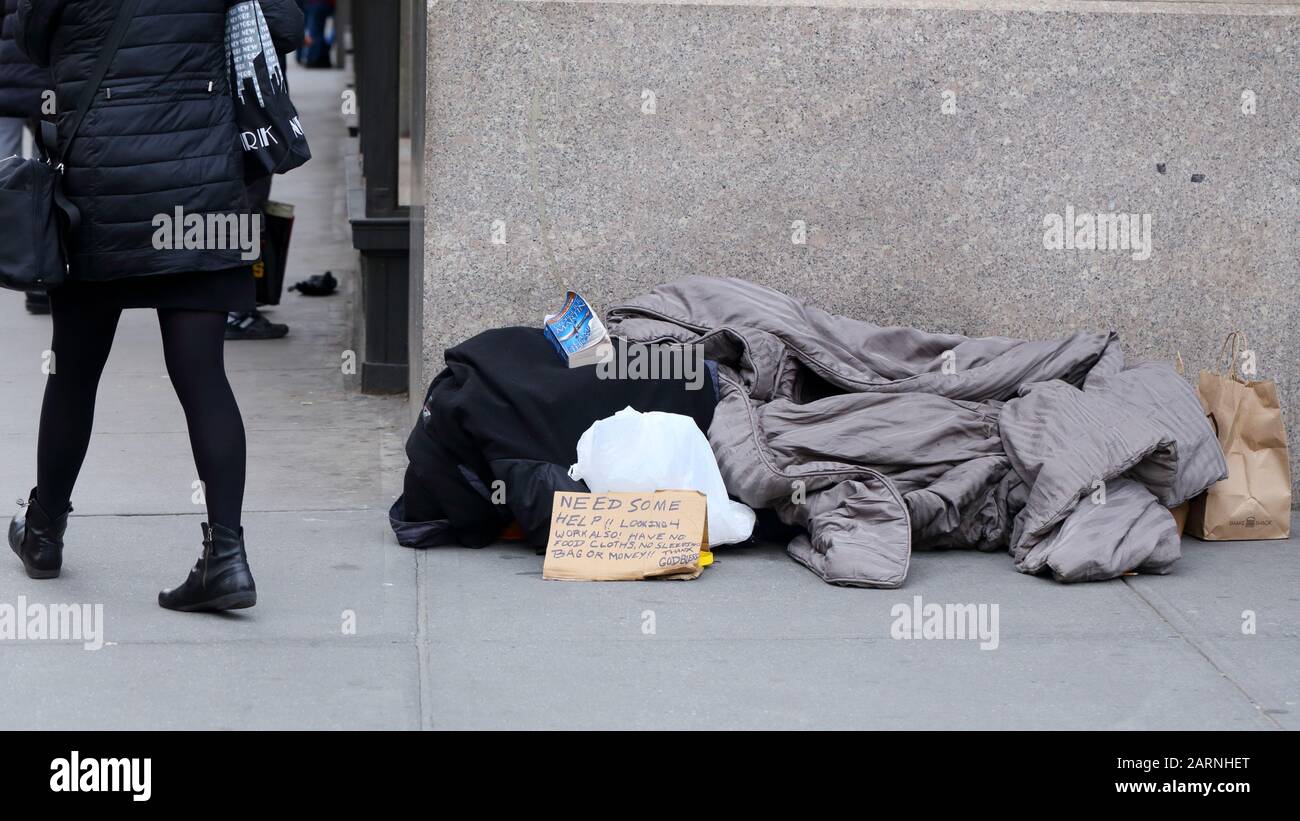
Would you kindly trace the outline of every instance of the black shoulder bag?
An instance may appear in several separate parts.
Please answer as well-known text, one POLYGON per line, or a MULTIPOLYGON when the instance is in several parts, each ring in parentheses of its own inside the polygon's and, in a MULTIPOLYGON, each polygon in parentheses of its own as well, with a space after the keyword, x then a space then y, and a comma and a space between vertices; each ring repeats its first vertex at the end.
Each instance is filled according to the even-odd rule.
POLYGON ((24 291, 58 286, 66 280, 68 266, 65 240, 80 224, 80 211, 63 194, 62 179, 66 157, 135 15, 140 0, 121 0, 112 28, 82 91, 68 128, 68 137, 60 152, 55 124, 45 120, 41 124, 42 159, 0 158, 0 225, 4 225, 4 239, 0 243, 0 287, 24 291))

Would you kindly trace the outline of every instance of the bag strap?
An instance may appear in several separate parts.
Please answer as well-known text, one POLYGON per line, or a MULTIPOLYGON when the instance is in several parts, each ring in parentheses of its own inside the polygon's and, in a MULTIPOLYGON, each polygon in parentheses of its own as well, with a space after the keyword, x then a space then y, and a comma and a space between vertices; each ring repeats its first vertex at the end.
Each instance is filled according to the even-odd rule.
POLYGON ((116 11, 116 17, 95 64, 82 89, 68 131, 68 136, 58 156, 58 168, 61 170, 72 143, 75 139, 82 123, 101 87, 112 61, 121 45, 131 22, 138 8, 139 0, 122 0, 116 11))
POLYGON ((1237 373, 1238 356, 1239 352, 1247 349, 1248 345, 1244 331, 1234 330, 1229 333, 1225 339, 1220 351, 1220 368, 1223 364, 1226 353, 1228 364, 1225 374, 1231 378, 1241 382, 1245 382, 1237 373))
MULTIPOLYGON (((81 224, 81 211, 66 195, 63 190, 60 173, 57 182, 52 188, 52 193, 55 206, 62 212, 66 219, 68 231, 59 231, 60 243, 63 248, 65 260, 68 256, 68 233, 77 231, 81 224)), ((53 163, 53 152, 48 146, 57 146, 57 128, 52 121, 42 120, 40 132, 42 136, 41 142, 45 144, 44 153, 48 161, 53 163)), ((56 167, 62 169, 61 161, 56 167)))

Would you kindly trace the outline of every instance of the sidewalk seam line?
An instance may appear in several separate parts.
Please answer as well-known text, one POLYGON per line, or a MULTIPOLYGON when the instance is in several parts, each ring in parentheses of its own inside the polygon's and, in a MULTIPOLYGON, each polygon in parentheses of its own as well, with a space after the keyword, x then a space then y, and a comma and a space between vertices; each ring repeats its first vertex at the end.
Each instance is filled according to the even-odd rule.
POLYGON ((1230 683, 1265 720, 1279 730, 1285 729, 1275 718, 1264 710, 1261 701, 1255 698, 1241 683, 1210 656, 1204 648, 1170 620, 1162 610, 1141 591, 1136 588, 1126 576, 1121 580, 1129 590, 1166 624, 1190 647, 1199 655, 1220 675, 1230 683))

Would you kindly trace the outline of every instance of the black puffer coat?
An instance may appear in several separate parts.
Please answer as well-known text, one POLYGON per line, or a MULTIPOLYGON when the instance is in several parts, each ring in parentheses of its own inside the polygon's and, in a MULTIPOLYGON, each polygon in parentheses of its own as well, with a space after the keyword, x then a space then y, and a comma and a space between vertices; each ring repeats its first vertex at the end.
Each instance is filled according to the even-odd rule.
POLYGON ((0 117, 16 117, 27 118, 35 116, 39 113, 42 92, 52 87, 48 71, 33 64, 18 48, 14 38, 18 0, 0 0, 0 84, 0 117))
MULTIPOLYGON (((233 0, 140 0, 138 11, 67 156, 65 190, 82 212, 82 224, 70 242, 70 279, 86 281, 104 281, 144 275, 225 270, 241 266, 240 250, 154 250, 155 216, 183 209, 184 215, 226 214, 246 211, 245 182, 225 64, 225 12, 233 0)), ((16 33, 17 45, 37 64, 51 67, 58 100, 60 145, 66 143, 70 114, 110 31, 119 0, 19 0, 16 33)), ((292 51, 302 39, 302 14, 294 0, 261 0, 277 49, 292 51)))

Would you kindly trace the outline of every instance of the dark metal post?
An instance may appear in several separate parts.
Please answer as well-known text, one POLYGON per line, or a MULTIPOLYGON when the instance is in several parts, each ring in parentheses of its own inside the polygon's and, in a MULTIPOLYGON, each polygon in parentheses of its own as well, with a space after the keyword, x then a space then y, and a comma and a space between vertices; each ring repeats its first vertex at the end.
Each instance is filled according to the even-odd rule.
POLYGON ((360 106, 361 149, 366 187, 367 215, 371 217, 389 216, 398 212, 398 149, 400 62, 400 8, 398 3, 382 3, 354 19, 359 64, 357 77, 360 106))
POLYGON ((408 389, 409 285, 410 224, 409 209, 399 205, 399 159, 401 6, 396 2, 382 2, 350 17, 359 118, 359 155, 351 155, 348 170, 348 208, 355 246, 361 253, 360 324, 360 373, 363 392, 398 393, 408 389))

